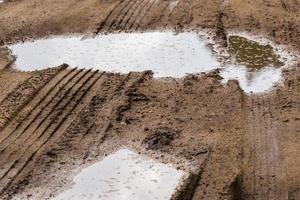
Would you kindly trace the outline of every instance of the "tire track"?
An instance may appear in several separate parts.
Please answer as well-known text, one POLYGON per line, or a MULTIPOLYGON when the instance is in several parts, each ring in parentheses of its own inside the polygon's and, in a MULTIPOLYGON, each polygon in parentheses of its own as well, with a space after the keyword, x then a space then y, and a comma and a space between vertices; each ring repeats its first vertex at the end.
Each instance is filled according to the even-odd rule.
POLYGON ((113 24, 109 27, 109 31, 115 31, 119 30, 119 27, 120 25, 127 16, 128 15, 129 15, 131 10, 133 10, 134 6, 140 2, 140 0, 131 0, 124 8, 120 14, 119 14, 118 18, 115 19, 113 24))
POLYGON ((135 21, 132 22, 129 28, 129 30, 136 30, 142 25, 139 23, 143 22, 146 17, 147 13, 157 4, 157 1, 155 0, 151 0, 149 4, 148 2, 147 6, 144 6, 141 10, 140 15, 137 16, 135 21))
MULTIPOLYGON (((48 127, 51 122, 55 120, 55 114, 65 109, 69 102, 78 91, 82 85, 78 84, 89 76, 87 76, 91 70, 89 70, 83 73, 77 72, 74 74, 77 79, 67 82, 71 84, 69 88, 66 91, 62 90, 62 95, 57 99, 51 99, 50 103, 54 104, 54 106, 48 106, 40 110, 40 113, 33 119, 35 120, 30 121, 25 131, 23 130, 19 137, 14 140, 8 147, 6 151, 2 151, 3 157, 2 155, 2 160, 6 160, 11 158, 13 156, 17 156, 22 149, 18 148, 19 145, 23 146, 23 144, 27 144, 26 142, 30 139, 34 139, 35 134, 33 134, 44 126, 48 127), (73 94, 70 91, 75 90, 73 94), (78 76, 76 75, 81 74, 78 76)), ((1 165, 0 170, 0 178, 1 176, 1 172, 4 167, 5 170, 5 165, 10 165, 7 163, 1 165)))
MULTIPOLYGON (((42 102, 30 112, 26 118, 22 120, 21 121, 17 126, 18 127, 13 128, 9 135, 10 138, 7 138, 5 141, 1 142, 1 145, 0 156, 8 146, 13 142, 18 139, 29 129, 33 122, 35 122, 41 117, 43 112, 45 112, 49 110, 51 110, 51 103, 55 102, 56 98, 60 98, 57 102, 52 108, 55 108, 58 104, 64 97, 67 93, 64 93, 64 90, 68 84, 69 83, 76 79, 77 75, 81 73, 84 70, 71 70, 71 74, 70 72, 71 77, 68 76, 64 79, 58 84, 56 85, 50 93, 42 99, 42 102)), ((42 118, 41 120, 42 120, 37 127, 38 128, 43 122, 42 118)))
POLYGON ((49 89, 45 88, 30 102, 28 103, 18 116, 15 117, 11 122, 5 129, 1 131, 1 136, 3 136, 0 140, 0 147, 3 147, 3 142, 4 142, 10 137, 12 133, 18 129, 23 123, 23 122, 27 120, 34 110, 36 110, 54 89, 56 87, 71 73, 75 70, 77 69, 75 68, 66 73, 67 69, 63 71, 50 81, 47 85, 50 85, 54 84, 54 86, 49 89), (43 93, 47 93, 45 94, 43 96, 43 93), (35 105, 30 105, 30 104, 34 104, 35 105), (61 75, 62 77, 59 76, 61 75), (57 79, 59 80, 54 80, 57 79), (41 96, 43 97, 38 97, 41 96))
POLYGON ((51 69, 44 70, 40 71, 33 75, 29 78, 22 82, 0 102, 0 131, 2 131, 9 123, 35 96, 45 85, 61 71, 65 69, 68 65, 61 65, 61 66, 51 69))
POLYGON ((135 4, 130 10, 131 12, 126 15, 123 19, 121 23, 119 25, 119 30, 126 30, 126 28, 125 28, 127 24, 128 24, 131 19, 135 19, 134 18, 135 15, 136 17, 137 13, 140 13, 140 9, 142 8, 145 3, 147 3, 148 0, 137 0, 135 4))
POLYGON ((111 27, 116 21, 117 18, 119 18, 119 15, 123 13, 123 11, 126 7, 129 3, 130 5, 131 0, 122 0, 124 1, 120 1, 120 3, 116 5, 116 6, 103 22, 100 25, 97 29, 96 34, 97 34, 101 31, 109 31, 111 27))
MULTIPOLYGON (((102 113, 101 111, 105 106, 106 103, 110 104, 110 103, 113 99, 115 96, 116 92, 122 90, 122 88, 130 78, 130 72, 126 77, 119 82, 119 84, 116 84, 116 88, 115 86, 112 93, 109 92, 108 94, 113 94, 107 98, 106 99, 106 100, 102 102, 102 103, 98 109, 99 110, 101 110, 97 113, 102 113)), ((92 119, 94 119, 94 120, 87 128, 83 133, 79 140, 79 143, 81 143, 91 132, 93 128, 96 128, 96 119, 98 119, 98 117, 92 119)))
POLYGON ((108 22, 109 20, 114 18, 113 15, 114 15, 118 12, 115 10, 119 10, 118 9, 124 1, 119 1, 119 3, 111 10, 103 21, 98 24, 96 29, 94 33, 96 34, 96 35, 100 33, 100 31, 102 31, 109 22, 108 22))
MULTIPOLYGON (((132 105, 133 101, 129 93, 133 90, 131 89, 137 88, 140 83, 144 80, 147 75, 148 77, 149 72, 145 72, 141 74, 138 73, 136 77, 131 78, 129 78, 133 76, 133 73, 130 73, 128 76, 129 81, 125 81, 128 83, 124 84, 125 90, 123 88, 123 92, 121 92, 119 97, 116 95, 115 101, 120 101, 119 106, 115 107, 112 108, 110 113, 109 116, 110 116, 108 122, 103 127, 98 134, 102 137, 98 140, 97 148, 98 146, 98 149, 108 135, 110 128, 113 128, 112 123, 112 121, 121 121, 120 116, 122 116, 124 112, 130 109, 132 105), (118 99, 122 98, 121 99, 121 100, 118 99)), ((111 100, 114 101, 114 99, 111 100)))
MULTIPOLYGON (((3 183, 7 183, 0 194, 2 197, 6 197, 10 195, 10 193, 18 183, 32 179, 29 174, 33 174, 38 161, 38 163, 48 163, 43 161, 43 159, 47 159, 49 153, 58 156, 63 156, 63 152, 65 153, 69 150, 75 150, 78 145, 85 144, 87 148, 94 148, 98 143, 102 143, 108 135, 112 123, 114 123, 119 111, 118 108, 128 103, 128 95, 131 96, 128 92, 134 88, 138 87, 138 84, 142 82, 145 77, 148 73, 129 73, 126 77, 119 75, 115 78, 115 75, 111 77, 107 76, 107 80, 101 79, 101 84, 98 84, 93 90, 90 95, 90 100, 86 100, 76 117, 72 117, 73 120, 65 126, 65 130, 59 130, 59 133, 62 133, 60 137, 56 140, 52 139, 53 142, 49 142, 39 149, 39 151, 32 156, 27 164, 23 164, 25 165, 22 170, 18 170, 25 161, 22 156, 21 159, 12 170, 15 171, 20 171, 15 175, 11 172, 5 178, 11 180, 3 183), (95 145, 90 145, 87 141, 91 141, 95 145), (97 131, 100 129, 101 127, 101 131, 97 131), (75 149, 69 149, 73 147, 75 149)), ((24 156, 29 157, 32 149, 37 149, 32 147, 31 147, 24 156)), ((42 137, 45 142, 47 137, 42 137)), ((54 134, 58 135, 57 130, 54 134)), ((77 106, 75 110, 79 110, 77 106)), ((80 153, 85 152, 81 150, 80 153)), ((132 98, 135 99, 136 95, 132 98)))
POLYGON ((120 113, 120 108, 125 107, 128 109, 130 109, 131 103, 127 93, 133 89, 131 88, 136 88, 140 82, 144 80, 148 73, 139 74, 134 78, 134 73, 130 73, 123 80, 117 88, 114 94, 107 104, 103 106, 101 110, 98 114, 96 118, 101 120, 95 121, 94 125, 90 127, 90 129, 85 133, 81 139, 90 144, 85 150, 88 154, 92 152, 97 152, 103 143, 107 138, 113 136, 108 134, 115 132, 109 130, 114 130, 114 122, 119 123, 117 118, 119 117, 120 113), (111 102, 118 102, 118 106, 111 106, 111 102))
MULTIPOLYGON (((42 134, 38 136, 34 142, 28 147, 25 150, 21 155, 18 160, 15 160, 13 164, 1 179, 1 187, 2 189, 1 195, 5 189, 9 187, 16 177, 21 173, 40 150, 44 148, 54 135, 66 122, 68 118, 74 111, 78 106, 78 105, 98 80, 102 77, 103 73, 97 76, 98 71, 93 72, 81 85, 72 97, 68 102, 64 109, 60 111, 56 114, 55 118, 60 118, 53 121, 51 121, 49 125, 43 130, 42 134), (5 179, 3 178, 8 177, 5 179)), ((72 123, 69 121, 67 127, 72 123)), ((79 113, 79 111, 76 112, 79 113)))
POLYGON ((130 17, 131 18, 126 19, 126 20, 123 26, 121 27, 126 30, 130 30, 130 26, 133 25, 134 22, 138 19, 139 15, 144 9, 146 5, 148 5, 149 0, 142 0, 141 3, 137 9, 135 9, 130 17))
POLYGON ((277 179, 279 159, 278 149, 276 139, 276 130, 273 124, 272 105, 269 94, 259 96, 253 96, 249 97, 248 103, 250 110, 248 119, 252 120, 248 122, 248 129, 246 137, 247 142, 245 147, 248 153, 245 157, 243 171, 243 195, 244 199, 259 199, 263 200, 278 199, 285 199, 277 187, 277 179))

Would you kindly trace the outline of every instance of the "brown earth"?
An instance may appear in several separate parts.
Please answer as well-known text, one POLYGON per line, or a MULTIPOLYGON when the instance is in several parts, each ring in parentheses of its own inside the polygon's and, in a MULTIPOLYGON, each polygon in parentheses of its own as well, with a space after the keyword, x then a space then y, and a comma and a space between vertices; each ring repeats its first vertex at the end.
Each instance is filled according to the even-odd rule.
MULTIPOLYGON (((153 152, 153 159, 162 153, 185 159, 197 166, 185 187, 178 191, 173 199, 281 199, 285 200, 300 199, 300 139, 300 62, 296 63, 284 72, 284 86, 278 86, 270 93, 248 96, 241 91, 237 82, 231 81, 225 86, 220 84, 217 72, 199 75, 190 75, 181 80, 154 80, 150 72, 123 75, 74 69, 65 65, 55 68, 31 73, 15 71, 9 66, 13 59, 6 48, 1 47, 0 52, 0 190, 0 199, 45 199, 54 195, 71 183, 72 171, 88 165, 125 145, 142 152, 153 152)), ((254 0, 250 1, 232 0, 179 0, 177 6, 171 11, 169 6, 172 1, 162 0, 87 0, 83 1, 67 0, 54 1, 48 0, 15 0, 0 5, 0 45, 55 34, 81 33, 85 34, 120 31, 144 31, 170 28, 180 32, 187 29, 198 30, 209 29, 220 44, 226 45, 226 35, 228 31, 245 31, 266 37, 279 44, 286 45, 296 52, 300 51, 300 0, 254 0)))

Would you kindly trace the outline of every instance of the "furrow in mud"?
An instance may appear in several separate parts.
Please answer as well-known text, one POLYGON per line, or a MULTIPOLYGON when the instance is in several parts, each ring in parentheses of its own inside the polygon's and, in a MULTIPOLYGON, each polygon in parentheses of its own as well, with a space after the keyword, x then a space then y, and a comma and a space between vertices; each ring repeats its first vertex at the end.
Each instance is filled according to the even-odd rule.
MULTIPOLYGON (((113 99, 115 98, 116 92, 116 91, 120 91, 121 87, 125 84, 126 84, 126 80, 127 82, 130 76, 131 75, 128 75, 120 81, 119 82, 119 83, 115 85, 117 86, 113 88, 113 92, 104 100, 102 104, 98 105, 99 106, 98 109, 99 112, 97 113, 102 113, 101 110, 101 109, 105 107, 105 105, 110 104, 113 99)), ((93 123, 90 125, 88 127, 82 136, 81 138, 80 136, 79 142, 82 142, 89 133, 92 132, 92 129, 97 127, 100 125, 97 125, 96 119, 101 116, 99 116, 93 119, 93 123)), ((107 120, 109 124, 111 120, 111 117, 108 117, 107 120)), ((100 122, 102 123, 104 120, 100 122)), ((108 94, 110 94, 109 92, 108 94)), ((96 112, 95 114, 97 114, 96 112)))
POLYGON ((139 0, 141 1, 136 1, 136 2, 132 8, 131 8, 129 13, 125 16, 119 24, 119 30, 126 30, 126 27, 128 23, 136 14, 140 12, 140 9, 145 2, 147 2, 147 0, 139 0))
POLYGON ((10 121, 12 119, 16 116, 19 111, 23 109, 38 92, 53 78, 55 77, 57 73, 66 68, 65 64, 62 66, 57 68, 45 70, 38 72, 19 84, 15 89, 4 98, 0 104, 0 130, 2 130, 10 121))
POLYGON ((129 15, 131 10, 133 10, 134 6, 140 1, 135 1, 133 0, 129 2, 124 8, 122 12, 122 13, 119 14, 118 18, 115 19, 113 24, 110 26, 109 31, 115 31, 120 30, 120 25, 123 21, 126 16, 129 15))
POLYGON ((25 151, 21 153, 21 156, 16 160, 14 162, 10 167, 6 173, 2 177, 1 181, 1 185, 3 189, 7 188, 14 180, 26 167, 29 163, 40 150, 54 137, 58 138, 62 135, 64 131, 59 131, 59 129, 65 129, 71 124, 73 120, 68 118, 69 116, 74 114, 76 116, 81 110, 84 106, 84 104, 79 105, 83 100, 83 99, 100 78, 102 77, 103 73, 99 75, 97 70, 88 76, 81 85, 64 107, 65 108, 61 110, 54 116, 54 120, 49 122, 51 123, 44 129, 40 135, 33 140, 27 140, 32 143, 30 146, 26 147, 25 151))
POLYGON ((132 30, 138 30, 138 29, 142 24, 140 23, 143 23, 145 18, 146 18, 146 16, 151 9, 157 4, 158 4, 156 0, 151 0, 153 1, 148 1, 150 2, 146 4, 142 7, 144 8, 141 8, 141 12, 137 14, 140 14, 138 15, 134 18, 134 21, 130 23, 129 29, 132 30))
POLYGON ((103 23, 98 29, 98 34, 101 31, 109 31, 111 27, 116 21, 117 18, 121 15, 122 15, 123 11, 131 1, 129 0, 123 0, 125 1, 120 1, 120 4, 118 4, 117 3, 116 8, 113 9, 112 13, 110 13, 106 20, 103 23))
MULTIPOLYGON (((87 76, 90 71, 85 71, 82 76, 81 74, 76 82, 71 84, 70 88, 63 94, 61 98, 58 99, 53 107, 48 106, 47 108, 42 109, 42 111, 47 111, 49 112, 39 114, 34 119, 34 121, 29 122, 29 126, 26 130, 21 132, 20 137, 18 137, 7 147, 6 151, 2 151, 1 157, 4 160, 9 159, 15 162, 14 159, 17 160, 24 150, 33 143, 34 139, 35 138, 40 136, 43 129, 46 125, 45 131, 55 118, 53 115, 57 114, 62 111, 67 104, 68 106, 68 102, 72 97, 78 90, 80 86, 80 80, 82 83, 82 79, 87 76), (69 94, 72 90, 74 86, 78 86, 74 90, 73 94, 69 94), (31 139, 33 140, 26 143, 25 142, 31 139), (17 148, 18 146, 23 148, 17 148)), ((7 163, 2 163, 1 170, 1 177, 6 176, 4 175, 8 172, 6 168, 10 168, 11 164, 10 162, 5 162, 7 163)), ((78 73, 74 74, 77 75, 78 73)))
POLYGON ((89 140, 88 144, 94 144, 87 147, 87 152, 91 152, 90 148, 98 149, 108 136, 110 128, 113 128, 115 122, 119 124, 120 113, 120 109, 125 107, 129 109, 130 108, 129 104, 131 104, 129 97, 127 96, 128 92, 137 87, 140 82, 144 80, 148 73, 139 74, 136 76, 131 73, 121 80, 114 89, 113 95, 109 97, 104 104, 100 108, 97 116, 95 121, 86 131, 79 140, 80 144, 84 140, 89 140), (97 139, 97 141, 88 135, 90 134, 94 135, 97 139))
POLYGON ((82 70, 72 70, 64 76, 58 82, 50 83, 50 90, 46 92, 46 96, 42 96, 44 91, 41 92, 42 94, 37 95, 32 104, 33 104, 37 101, 39 102, 34 106, 28 105, 30 111, 28 113, 24 119, 22 115, 16 119, 17 125, 12 124, 12 127, 8 126, 7 129, 3 130, 3 135, 7 136, 1 141, 0 156, 6 148, 12 143, 16 140, 23 136, 26 131, 35 123, 34 125, 38 124, 36 127, 36 129, 41 125, 46 118, 42 118, 41 116, 47 115, 43 113, 47 112, 50 113, 58 104, 64 97, 68 93, 64 93, 68 84, 72 82, 82 70), (55 85, 51 88, 52 83, 55 85))
POLYGON ((74 69, 67 71, 69 70, 64 70, 62 71, 54 78, 36 95, 33 100, 29 102, 17 116, 12 120, 10 122, 1 132, 0 145, 2 149, 3 146, 3 142, 5 142, 11 135, 14 131, 16 131, 31 114, 34 111, 41 105, 46 98, 50 96, 51 92, 72 72, 75 68, 74 69))
POLYGON ((105 140, 105 134, 103 134, 108 128, 111 123, 113 112, 111 107, 114 102, 114 98, 120 98, 119 95, 122 94, 127 81, 130 79, 130 74, 122 78, 108 75, 107 80, 104 80, 96 94, 92 97, 90 101, 80 113, 77 117, 67 129, 64 135, 60 141, 52 147, 49 147, 51 153, 58 155, 65 151, 70 151, 75 149, 84 144, 89 144, 85 146, 86 150, 80 152, 90 153, 90 149, 95 147, 95 143, 105 140))
POLYGON ((100 33, 105 27, 107 23, 108 25, 108 22, 116 12, 116 11, 118 8, 124 1, 119 1, 119 3, 113 7, 114 8, 110 10, 110 11, 105 18, 105 19, 96 25, 96 31, 95 29, 94 34, 96 34, 96 35, 100 33))
POLYGON ((130 18, 127 19, 124 24, 123 27, 124 30, 130 30, 131 26, 133 26, 133 25, 138 19, 140 15, 143 11, 146 5, 152 4, 150 3, 153 1, 146 0, 142 0, 141 2, 136 9, 135 9, 130 17, 130 18))
MULTIPOLYGON (((116 84, 112 87, 109 83, 111 83, 111 77, 108 78, 109 82, 106 83, 106 80, 102 80, 100 94, 96 89, 90 97, 88 101, 87 99, 80 110, 78 106, 74 106, 70 112, 77 111, 76 117, 67 124, 64 131, 59 131, 61 134, 60 139, 54 140, 58 142, 52 143, 54 146, 50 152, 54 151, 58 144, 59 153, 63 150, 70 150, 73 142, 75 147, 83 142, 83 140, 90 139, 89 134, 93 134, 93 143, 97 142, 93 147, 97 146, 98 149, 99 146, 105 139, 109 130, 112 126, 112 124, 118 117, 119 108, 124 106, 124 104, 130 104, 127 94, 141 82, 148 73, 134 75, 130 74, 123 78, 118 80, 116 84), (98 139, 94 138, 95 134, 98 139), (116 104, 116 107, 112 106, 116 104)), ((4 185, 1 196, 10 187, 11 183, 15 181, 17 177, 23 170, 26 171, 30 170, 28 166, 40 150, 41 152, 47 145, 47 141, 49 141, 49 137, 57 132, 57 130, 65 120, 64 118, 52 131, 50 129, 50 136, 41 137, 39 141, 34 143, 28 148, 27 152, 23 153, 10 169, 13 170, 6 175, 7 179, 1 181, 4 185)), ((67 107, 66 110, 70 110, 67 107)))
POLYGON ((264 200, 275 199, 284 199, 285 194, 280 194, 280 193, 276 185, 278 173, 277 169, 279 161, 278 154, 278 150, 276 146, 276 137, 275 139, 276 130, 273 126, 272 119, 271 103, 268 95, 263 95, 261 96, 253 96, 249 97, 249 105, 251 104, 249 116, 250 120, 246 137, 247 142, 245 145, 245 152, 243 172, 243 195, 244 199, 260 199, 264 200))
MULTIPOLYGON (((18 158, 18 155, 25 149, 32 144, 35 139, 40 137, 43 133, 46 130, 50 127, 51 123, 57 119, 59 113, 61 113, 69 103, 70 101, 83 85, 82 86, 82 82, 89 77, 88 75, 91 71, 87 71, 78 76, 78 78, 75 83, 71 83, 70 87, 59 99, 55 99, 56 101, 51 102, 55 106, 50 106, 41 110, 47 112, 42 113, 32 121, 29 124, 28 128, 24 132, 24 129, 21 133, 19 138, 18 136, 8 147, 8 148, 2 151, 2 158, 9 159, 13 160, 18 158), (24 148, 16 148, 19 146, 24 148)), ((6 173, 7 166, 11 166, 9 162, 8 163, 2 164, 0 173, 1 177, 3 171, 6 173)), ((77 75, 78 73, 74 74, 77 75)))

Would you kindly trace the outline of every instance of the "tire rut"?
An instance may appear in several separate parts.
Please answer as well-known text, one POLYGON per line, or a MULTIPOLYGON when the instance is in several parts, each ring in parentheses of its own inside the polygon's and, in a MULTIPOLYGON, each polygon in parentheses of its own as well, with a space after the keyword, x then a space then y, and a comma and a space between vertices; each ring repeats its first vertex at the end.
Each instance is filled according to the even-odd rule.
MULTIPOLYGON (((157 0, 137 0, 133 1, 126 0, 122 1, 116 5, 102 22, 98 24, 96 29, 95 34, 102 32, 119 31, 124 30, 135 30, 140 26, 139 23, 144 20, 145 17, 148 12, 153 6, 157 4, 157 0)), ((164 3, 168 5, 170 4, 168 3, 164 3)))
MULTIPOLYGON (((82 72, 83 74, 80 79, 81 81, 76 80, 75 84, 76 86, 73 93, 62 99, 62 101, 57 102, 64 102, 59 106, 60 108, 53 107, 54 109, 50 114, 46 116, 43 126, 39 129, 33 129, 29 137, 19 142, 26 140, 24 144, 30 144, 26 146, 21 146, 20 151, 16 152, 11 152, 15 154, 9 154, 8 157, 10 162, 3 167, 1 171, 3 172, 0 181, 2 191, 9 187, 10 183, 14 181, 15 177, 17 177, 33 158, 54 136, 62 126, 68 127, 72 120, 67 118, 74 112, 79 113, 83 106, 82 104, 80 109, 78 109, 79 105, 82 101, 82 100, 90 90, 102 76, 104 74, 97 75, 99 71, 92 72, 89 70, 86 72, 82 72), (13 159, 10 158, 14 155, 13 159)), ((66 91, 66 93, 69 93, 73 87, 66 91)))
POLYGON ((137 16, 135 21, 131 23, 131 24, 129 28, 131 30, 138 30, 141 26, 141 22, 142 24, 145 19, 148 12, 150 12, 150 9, 151 11, 156 4, 157 6, 157 2, 156 0, 152 0, 151 2, 147 4, 148 5, 144 7, 141 12, 139 16, 137 16))
POLYGON ((72 81, 76 78, 78 74, 84 70, 74 71, 72 70, 70 74, 61 82, 56 85, 55 84, 55 88, 51 90, 49 94, 42 99, 41 98, 42 102, 38 103, 27 115, 24 119, 16 119, 16 121, 20 123, 15 127, 11 128, 10 126, 6 131, 9 132, 8 136, 5 139, 7 140, 2 140, 1 145, 0 156, 6 148, 10 144, 21 137, 33 124, 34 122, 37 124, 36 129, 41 125, 46 118, 42 118, 40 117, 47 114, 42 114, 48 111, 48 113, 57 106, 67 93, 63 92, 68 85, 68 83, 72 83, 72 81), (56 102, 55 104, 53 103, 56 102), (2 144, 4 143, 5 145, 2 144))
POLYGON ((137 0, 133 7, 131 8, 129 13, 124 17, 122 21, 119 25, 119 29, 122 30, 126 30, 126 27, 129 22, 130 24, 131 19, 135 19, 135 16, 141 11, 139 10, 143 7, 143 3, 144 5, 146 1, 147 3, 147 0, 137 0))
POLYGON ((143 12, 147 5, 151 4, 151 0, 150 2, 147 0, 143 0, 145 1, 141 1, 141 3, 137 9, 133 12, 131 17, 127 19, 126 23, 125 23, 123 28, 126 30, 131 30, 131 29, 137 21, 142 15, 143 12))
POLYGON ((120 25, 124 20, 126 17, 130 15, 130 11, 133 10, 134 7, 139 1, 140 0, 134 1, 133 0, 131 1, 127 4, 119 15, 118 18, 115 19, 113 24, 109 27, 109 31, 115 31, 120 30, 120 25))
POLYGON ((29 103, 25 107, 20 113, 19 115, 15 117, 5 129, 1 131, 0 146, 1 147, 3 147, 3 144, 11 135, 14 132, 23 124, 23 122, 27 120, 34 110, 36 110, 58 85, 72 72, 77 68, 73 68, 75 69, 69 71, 65 70, 63 71, 50 81, 44 89, 40 91, 38 95, 29 103), (50 87, 47 88, 48 85, 54 85, 53 87, 49 88, 50 87))
POLYGON ((95 33, 97 34, 101 32, 108 32, 113 24, 114 24, 116 20, 126 7, 130 2, 130 0, 123 0, 125 1, 120 1, 120 3, 116 5, 108 15, 104 21, 100 23, 100 24, 97 28, 95 33))
POLYGON ((277 185, 278 180, 277 177, 279 172, 278 171, 279 157, 275 134, 276 134, 276 129, 273 124, 272 105, 269 95, 265 95, 261 96, 250 96, 248 102, 250 112, 248 116, 248 129, 246 137, 245 150, 245 154, 243 172, 243 193, 244 199, 259 199, 263 200, 276 199, 285 199, 285 194, 280 194, 277 185))
POLYGON ((45 70, 35 73, 29 78, 22 82, 0 102, 0 131, 2 131, 9 123, 35 96, 44 86, 62 70, 64 70, 68 65, 64 65, 51 69, 45 70))
POLYGON ((9 158, 9 167, 7 164, 0 180, 0 196, 4 197, 5 195, 9 194, 9 189, 13 186, 12 184, 22 180, 22 177, 28 178, 27 174, 34 169, 35 165, 33 161, 45 154, 45 150, 59 154, 65 152, 73 145, 76 149, 76 146, 83 143, 87 144, 86 139, 95 144, 86 147, 98 148, 108 135, 109 131, 119 114, 120 108, 126 104, 130 104, 128 97, 128 92, 137 87, 139 83, 143 81, 148 73, 131 73, 123 78, 116 79, 116 84, 112 85, 112 77, 107 76, 107 81, 102 77, 106 77, 95 72, 89 72, 90 76, 79 83, 82 87, 77 90, 68 101, 66 105, 62 107, 65 109, 54 111, 55 115, 49 123, 46 128, 43 124, 44 129, 35 131, 31 133, 32 137, 28 138, 25 143, 31 142, 30 145, 21 146, 22 148, 13 159, 9 158), (95 89, 89 94, 89 98, 83 102, 82 98, 88 93, 97 81, 99 83, 96 91, 95 89), (76 114, 71 113, 76 112, 76 114))

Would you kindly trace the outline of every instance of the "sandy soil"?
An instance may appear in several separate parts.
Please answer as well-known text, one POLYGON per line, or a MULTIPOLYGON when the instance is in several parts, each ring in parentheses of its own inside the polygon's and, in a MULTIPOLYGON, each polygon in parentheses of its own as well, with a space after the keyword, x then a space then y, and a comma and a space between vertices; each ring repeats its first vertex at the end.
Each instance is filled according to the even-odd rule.
MULTIPOLYGON (((188 76, 181 80, 154 80, 150 72, 123 75, 92 71, 77 70, 67 66, 31 73, 15 71, 9 65, 13 58, 7 58, 8 50, 1 47, 0 52, 0 167, 0 199, 45 199, 54 195, 70 184, 72 171, 90 164, 124 145, 129 146, 138 151, 154 151, 154 156, 163 153, 184 158, 198 164, 199 170, 194 173, 186 187, 178 192, 173 199, 300 199, 299 141, 300 121, 300 63, 296 63, 284 72, 284 86, 276 87, 271 93, 248 96, 241 91, 237 82, 231 81, 225 86, 221 85, 217 73, 188 76)), ((179 0, 175 9, 170 9, 170 1, 133 0, 87 0, 83 1, 67 0, 54 1, 46 0, 15 0, 0 5, 0 44, 10 43, 55 34, 80 33, 91 34, 119 31, 140 31, 170 28, 179 31, 190 29, 211 31, 220 44, 226 45, 226 36, 228 31, 244 31, 266 37, 278 44, 286 45, 296 52, 300 51, 300 0, 255 0, 251 1, 229 0, 179 0)))

